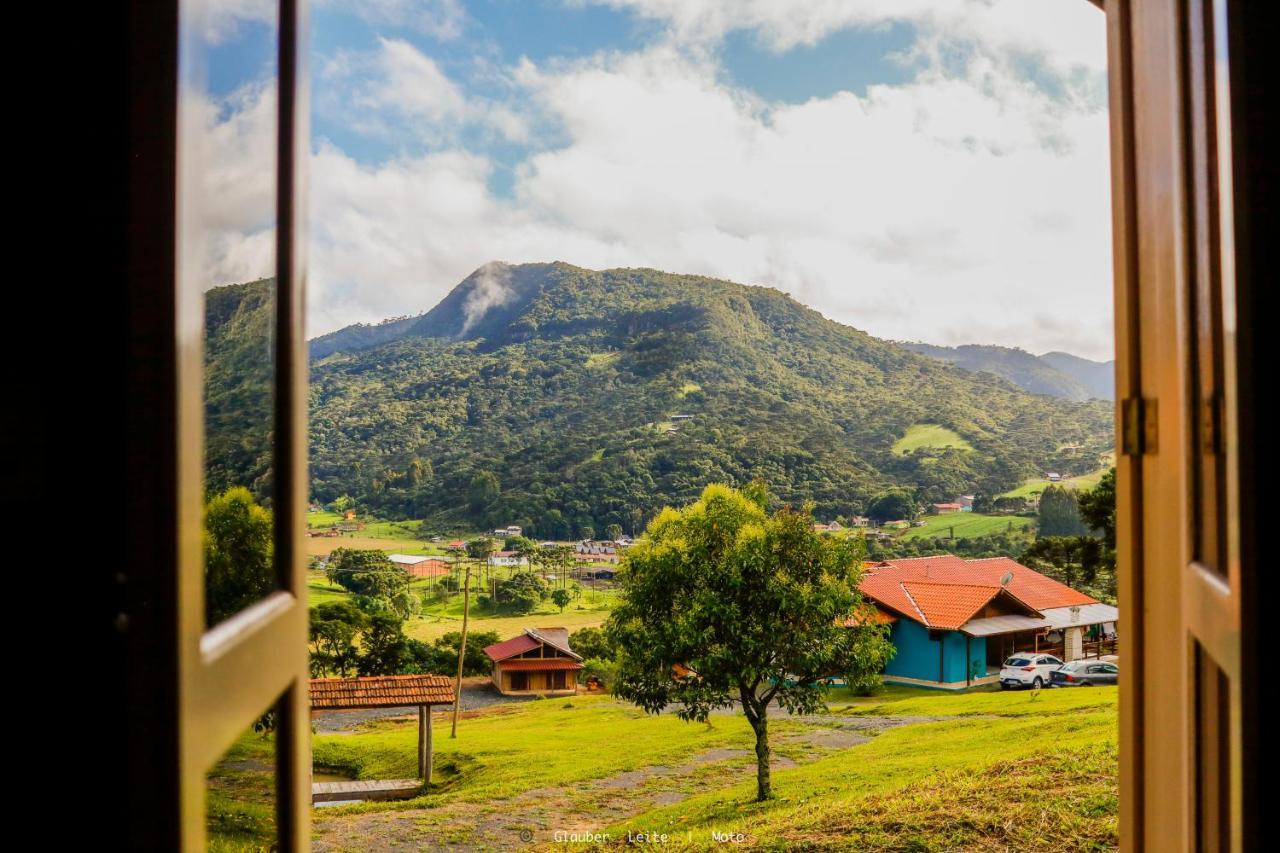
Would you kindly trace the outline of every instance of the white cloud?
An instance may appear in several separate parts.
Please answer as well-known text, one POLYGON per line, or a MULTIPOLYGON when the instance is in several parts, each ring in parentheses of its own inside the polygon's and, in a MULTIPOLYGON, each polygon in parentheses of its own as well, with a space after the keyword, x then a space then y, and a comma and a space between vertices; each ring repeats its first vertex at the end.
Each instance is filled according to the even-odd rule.
POLYGON ((716 42, 732 31, 751 31, 769 48, 780 53, 800 45, 812 45, 842 29, 878 27, 896 22, 912 24, 925 34, 973 41, 994 50, 1016 50, 1039 54, 1060 67, 1080 65, 1095 69, 1105 68, 1105 46, 1098 37, 1101 15, 1087 0, 856 0, 633 0, 572 0, 578 5, 604 5, 663 23, 677 43, 688 44, 716 42))
POLYGON ((451 41, 461 36, 467 27, 467 15, 460 0, 320 0, 320 6, 345 9, 375 26, 389 26, 405 28, 441 41, 451 41))
POLYGON ((324 148, 315 161, 314 334, 348 323, 429 308, 464 276, 486 261, 564 260, 591 267, 642 265, 778 286, 831 316, 884 337, 955 342, 994 342, 1104 356, 1110 351, 1110 277, 1106 116, 1100 111, 1071 108, 980 57, 960 80, 933 75, 903 86, 874 86, 862 98, 846 93, 797 105, 770 106, 725 86, 712 62, 666 47, 541 69, 527 62, 516 76, 539 108, 562 122, 568 144, 530 157, 517 171, 513 199, 495 197, 487 188, 490 165, 482 156, 448 153, 362 168, 334 148, 324 148))
POLYGON ((183 161, 187 170, 184 180, 192 235, 203 240, 203 245, 187 245, 197 257, 190 258, 206 287, 274 275, 275 167, 276 159, 277 93, 274 81, 256 81, 242 86, 221 98, 189 92, 183 100, 183 161))
POLYGON ((406 40, 378 37, 376 50, 364 52, 343 51, 331 58, 320 72, 320 109, 362 133, 407 143, 442 145, 454 144, 465 126, 480 126, 503 140, 519 142, 528 138, 527 120, 511 107, 484 98, 466 97, 461 87, 432 59, 406 40))
MULTIPOLYGON (((726 83, 713 50, 692 50, 674 38, 638 53, 603 54, 574 62, 523 63, 505 73, 516 92, 508 102, 472 98, 435 63, 406 42, 383 38, 374 52, 336 57, 316 86, 348 104, 352 121, 369 123, 370 132, 415 133, 435 144, 431 153, 363 164, 328 142, 318 142, 312 163, 309 334, 429 309, 461 279, 484 263, 562 260, 590 267, 648 266, 779 287, 828 315, 882 337, 948 343, 996 343, 1108 358, 1112 348, 1107 119, 1087 74, 1048 92, 1010 52, 983 47, 940 62, 941 36, 930 30, 915 45, 924 65, 914 81, 789 104, 772 104, 726 83), (508 139, 527 138, 531 121, 558 128, 557 146, 528 153, 516 168, 511 195, 491 191, 494 162, 459 142, 459 129, 481 125, 508 139)), ((223 281, 243 280, 266 257, 264 233, 234 211, 253 209, 264 185, 229 153, 222 180, 227 238, 217 244, 223 281)), ((247 89, 236 107, 220 114, 226 150, 252 162, 249 127, 270 113, 247 89)), ((992 4, 1015 34, 1024 24, 1000 2, 992 4)), ((1101 16, 1095 16, 1094 42, 1103 38, 1101 16)), ((1039 19, 1047 40, 1054 23, 1039 19)))

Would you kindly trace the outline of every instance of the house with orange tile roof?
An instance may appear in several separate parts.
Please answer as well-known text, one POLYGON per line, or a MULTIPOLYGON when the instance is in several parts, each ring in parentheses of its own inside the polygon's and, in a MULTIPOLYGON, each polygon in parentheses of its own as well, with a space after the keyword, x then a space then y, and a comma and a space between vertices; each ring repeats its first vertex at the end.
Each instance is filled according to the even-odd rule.
POLYGON ((483 650, 493 664, 491 681, 502 695, 570 695, 576 693, 578 676, 583 667, 582 658, 569 645, 568 630, 562 627, 526 628, 523 634, 487 647, 483 650))
POLYGON ((867 624, 872 621, 890 625, 890 638, 898 651, 883 673, 886 681, 955 690, 996 681, 1001 662, 1015 652, 1046 651, 1068 661, 1085 657, 1085 631, 1108 626, 1113 634, 1118 617, 1117 609, 1007 558, 963 559, 950 555, 882 561, 865 567, 859 590, 875 613, 868 610, 850 617, 850 625, 867 624))

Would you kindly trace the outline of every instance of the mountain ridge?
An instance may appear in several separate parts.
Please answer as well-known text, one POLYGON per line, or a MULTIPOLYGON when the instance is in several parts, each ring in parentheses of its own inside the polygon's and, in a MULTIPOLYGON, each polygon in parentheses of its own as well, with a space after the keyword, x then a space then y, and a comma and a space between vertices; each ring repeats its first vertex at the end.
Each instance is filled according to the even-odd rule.
POLYGON ((1036 355, 1021 349, 994 345, 972 344, 949 347, 917 342, 898 342, 905 348, 974 372, 986 372, 1005 378, 1027 391, 1075 401, 1094 399, 1114 400, 1114 361, 1098 362, 1068 353, 1057 351, 1036 355))
POLYGON ((541 537, 567 536, 617 523, 633 533, 662 506, 683 503, 712 481, 738 483, 760 476, 783 503, 813 502, 820 517, 853 516, 881 489, 907 484, 925 503, 979 490, 996 494, 1043 470, 1091 469, 1112 444, 1110 406, 1097 402, 1075 403, 1028 394, 1002 378, 950 366, 825 317, 776 289, 645 269, 591 270, 558 263, 484 266, 462 281, 430 311, 376 332, 327 337, 326 352, 312 361, 311 463, 313 496, 325 502, 345 493, 384 516, 432 519, 433 523, 520 524, 541 537), (917 423, 937 423, 962 436, 974 449, 926 447, 895 455, 892 445, 917 423))

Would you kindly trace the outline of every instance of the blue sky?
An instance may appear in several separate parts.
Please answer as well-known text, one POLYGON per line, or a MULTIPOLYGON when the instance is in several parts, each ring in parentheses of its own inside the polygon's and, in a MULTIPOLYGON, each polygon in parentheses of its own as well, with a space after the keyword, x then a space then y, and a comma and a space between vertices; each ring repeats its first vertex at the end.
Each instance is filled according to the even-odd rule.
MULTIPOLYGON (((780 0, 319 0, 312 5, 311 333, 427 310, 470 271, 489 261, 563 260, 591 267, 649 266, 778 287, 834 318, 883 337, 949 344, 980 342, 1109 357, 1111 345, 1110 261, 1103 21, 1084 0, 849 0, 848 4, 780 0)), ((229 139, 251 136, 253 67, 268 67, 273 31, 250 16, 215 48, 240 75, 210 73, 210 86, 229 139)), ((214 277, 247 278, 260 255, 239 244, 232 228, 214 277)))

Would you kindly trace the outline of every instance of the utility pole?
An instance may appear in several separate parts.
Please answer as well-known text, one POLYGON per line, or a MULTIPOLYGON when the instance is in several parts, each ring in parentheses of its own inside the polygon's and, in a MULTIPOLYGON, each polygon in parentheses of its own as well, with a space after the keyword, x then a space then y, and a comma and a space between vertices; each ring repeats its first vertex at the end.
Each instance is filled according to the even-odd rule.
POLYGON ((450 738, 455 739, 461 699, 461 682, 463 673, 466 648, 469 605, 470 561, 465 562, 464 597, 464 607, 461 637, 458 660, 457 676, 455 680, 454 703, 450 738))

